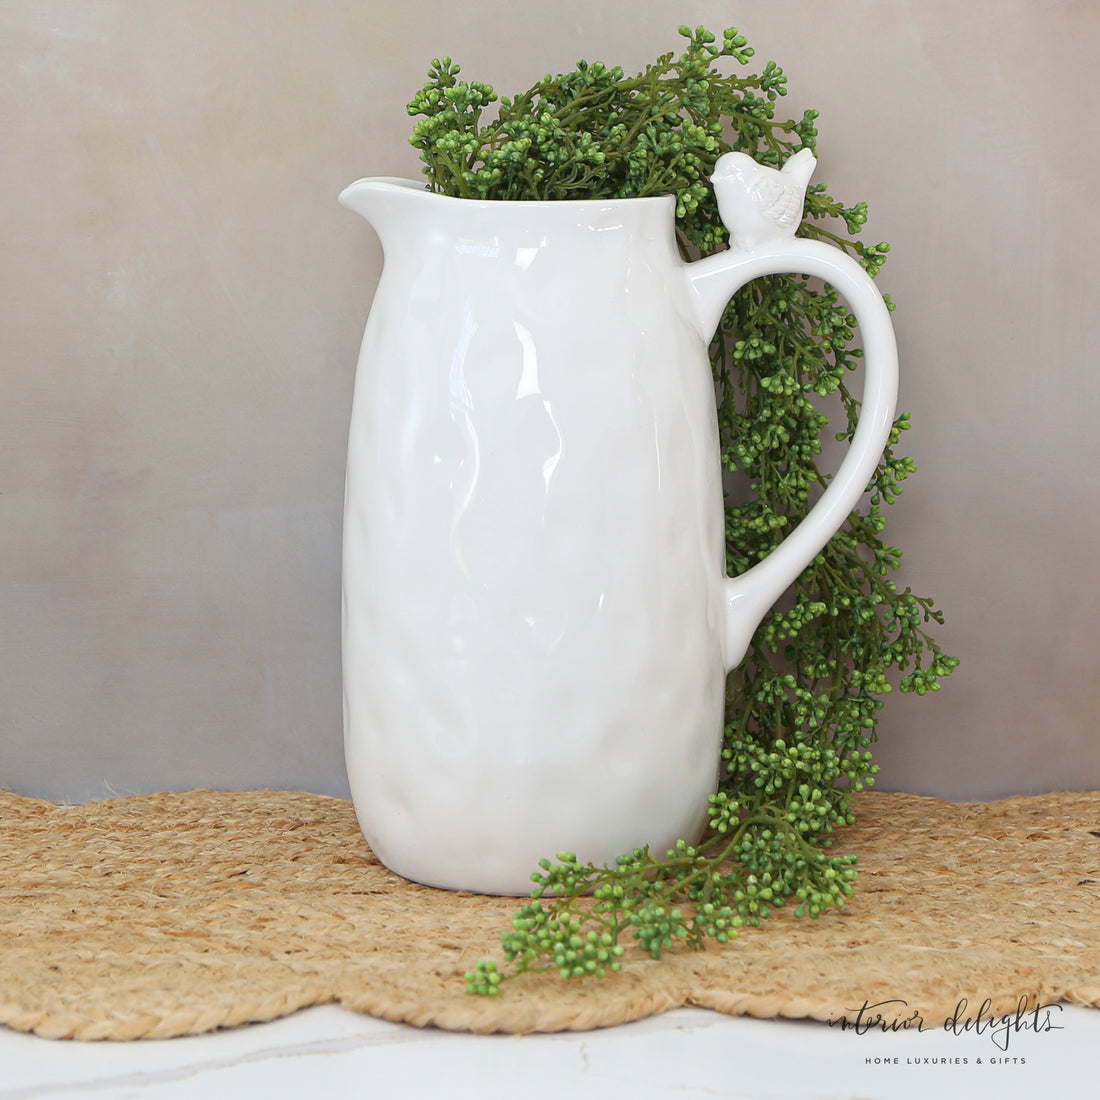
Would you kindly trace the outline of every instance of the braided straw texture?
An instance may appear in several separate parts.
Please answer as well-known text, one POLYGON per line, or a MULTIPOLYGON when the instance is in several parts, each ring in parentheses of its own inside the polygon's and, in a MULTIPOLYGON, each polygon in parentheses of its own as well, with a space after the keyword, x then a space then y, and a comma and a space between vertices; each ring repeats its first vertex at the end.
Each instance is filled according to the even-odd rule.
POLYGON ((0 792, 0 1023, 53 1038, 104 1039, 166 1038, 271 1019, 313 1005, 335 1001, 352 1010, 414 1025, 483 1032, 582 1030, 634 1020, 687 1004, 760 1017, 851 1018, 860 1005, 900 998, 927 1020, 944 1021, 964 996, 973 1010, 988 997, 992 1013, 1013 1013, 1021 1000, 1100 1006, 1100 793, 1056 794, 961 805, 905 794, 866 793, 857 799, 857 823, 839 836, 836 848, 859 854, 861 875, 853 901, 815 921, 794 919, 788 906, 760 929, 744 929, 735 943, 701 952, 671 951, 658 963, 629 948, 621 974, 564 983, 555 975, 523 975, 492 999, 465 994, 463 975, 479 957, 499 958, 499 937, 519 901, 440 891, 408 883, 380 865, 365 844, 349 802, 316 795, 275 791, 217 792, 204 790, 111 799, 68 808, 0 792))

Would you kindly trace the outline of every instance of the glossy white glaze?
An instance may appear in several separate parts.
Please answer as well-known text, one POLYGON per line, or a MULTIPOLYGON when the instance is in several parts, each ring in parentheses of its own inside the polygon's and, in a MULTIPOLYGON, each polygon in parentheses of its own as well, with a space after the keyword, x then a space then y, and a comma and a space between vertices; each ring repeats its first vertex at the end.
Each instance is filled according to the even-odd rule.
POLYGON ((414 182, 388 179, 360 180, 340 200, 370 220, 382 242, 386 259, 359 355, 350 429, 344 527, 343 632, 346 762, 360 825, 379 858, 396 872, 429 885, 505 894, 526 894, 538 859, 566 849, 600 863, 645 844, 657 852, 700 833, 718 772, 725 672, 739 661, 760 617, 841 523, 871 477, 892 418, 896 360, 887 312, 868 277, 839 251, 790 240, 785 227, 756 246, 685 266, 676 254, 671 197, 558 203, 471 201, 429 194, 414 182), (778 269, 823 274, 846 294, 869 342, 867 413, 833 487, 783 548, 743 578, 725 579, 723 508, 714 399, 706 347, 726 300, 746 280, 778 269))

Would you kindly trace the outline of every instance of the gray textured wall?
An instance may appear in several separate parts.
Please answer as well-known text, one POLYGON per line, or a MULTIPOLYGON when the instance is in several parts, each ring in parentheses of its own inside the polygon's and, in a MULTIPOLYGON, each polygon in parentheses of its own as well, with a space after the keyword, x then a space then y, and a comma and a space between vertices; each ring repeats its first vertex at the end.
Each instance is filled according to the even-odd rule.
POLYGON ((452 54, 469 75, 514 90, 583 56, 635 68, 678 43, 676 24, 736 25, 790 74, 789 112, 820 108, 820 178, 843 198, 870 202, 869 236, 895 246, 880 283, 896 298, 903 376, 901 404, 914 418, 906 443, 921 469, 894 510, 889 537, 907 551, 901 581, 935 596, 949 618, 938 637, 964 663, 939 697, 892 699, 880 723, 881 786, 960 799, 1100 786, 1098 600, 1092 574, 1100 525, 1096 476, 1097 346, 1091 315, 1098 241, 1094 55, 1100 46, 1100 9, 1091 3, 1030 0, 750 0, 641 5, 634 0, 560 0, 552 7, 480 0, 392 5, 370 0, 4 1, 0 31, 0 784, 27 794, 66 800, 188 786, 280 786, 343 794, 339 652, 339 544, 344 446, 356 350, 381 258, 369 228, 334 202, 339 189, 362 174, 417 175, 404 107, 433 55, 452 54))

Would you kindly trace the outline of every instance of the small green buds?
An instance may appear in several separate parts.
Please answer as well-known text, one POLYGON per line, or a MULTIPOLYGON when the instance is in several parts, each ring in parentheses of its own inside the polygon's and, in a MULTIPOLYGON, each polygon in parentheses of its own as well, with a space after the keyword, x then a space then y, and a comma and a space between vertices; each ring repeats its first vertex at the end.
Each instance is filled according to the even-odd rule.
MULTIPOLYGON (((886 516, 917 467, 897 450, 910 418, 900 413, 862 505, 795 581, 787 598, 762 621, 740 666, 729 676, 719 789, 705 806, 708 831, 699 842, 679 841, 660 860, 641 848, 622 855, 608 868, 581 864, 573 851, 542 859, 532 873, 532 893, 500 938, 507 969, 482 960, 465 977, 470 993, 495 996, 507 976, 553 969, 564 979, 584 981, 617 971, 633 953, 660 959, 664 951, 726 943, 791 900, 797 917, 819 918, 853 896, 854 857, 832 854, 832 836, 855 819, 851 798, 873 785, 878 768, 870 758, 880 710, 894 686, 918 696, 936 692, 959 661, 943 653, 928 630, 944 620, 932 601, 896 584, 903 551, 884 539, 886 516)), ((461 68, 448 57, 432 60, 425 85, 406 104, 414 122, 410 137, 432 190, 463 198, 524 201, 672 196, 677 242, 684 260, 715 254, 729 243, 709 181, 718 157, 735 149, 776 168, 801 149, 817 147, 817 110, 787 120, 776 114, 788 77, 775 61, 747 70, 754 51, 735 27, 721 33, 683 25, 681 52, 664 54, 635 75, 600 61, 578 61, 573 71, 545 77, 517 95, 499 97, 491 84, 460 80, 461 68)), ((827 435, 850 442, 861 404, 849 384, 864 358, 855 317, 833 288, 795 274, 755 278, 730 300, 711 347, 720 461, 731 482, 725 510, 726 565, 733 576, 764 560, 799 523, 830 483, 821 460, 827 435)), ((844 205, 819 182, 806 190, 800 236, 833 244, 855 258, 872 278, 881 275, 890 245, 859 240, 869 218, 866 201, 844 205)))

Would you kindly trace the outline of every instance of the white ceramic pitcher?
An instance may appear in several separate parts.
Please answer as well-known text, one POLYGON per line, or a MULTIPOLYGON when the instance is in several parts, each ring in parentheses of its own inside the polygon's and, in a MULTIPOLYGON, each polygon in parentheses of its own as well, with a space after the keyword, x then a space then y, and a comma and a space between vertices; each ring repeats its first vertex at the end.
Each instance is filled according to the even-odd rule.
POLYGON ((713 181, 734 244, 727 252, 685 265, 675 247, 673 198, 545 202, 474 201, 432 194, 413 181, 389 178, 360 179, 339 200, 371 221, 384 247, 384 267, 367 323, 356 374, 347 465, 343 558, 343 656, 346 764, 359 823, 374 852, 394 872, 428 885, 498 894, 528 894, 538 860, 566 849, 600 864, 647 844, 655 853, 700 836, 718 779, 726 673, 739 662, 762 616, 845 520, 872 477, 892 424, 897 354, 886 307, 867 274, 838 249, 794 237, 813 160, 807 150, 779 174, 735 153, 721 159, 713 181), (839 470, 812 512, 773 554, 738 578, 725 574, 724 513, 714 394, 707 345, 733 291, 755 277, 782 271, 820 276, 841 291, 860 324, 866 363, 861 420, 839 470))

